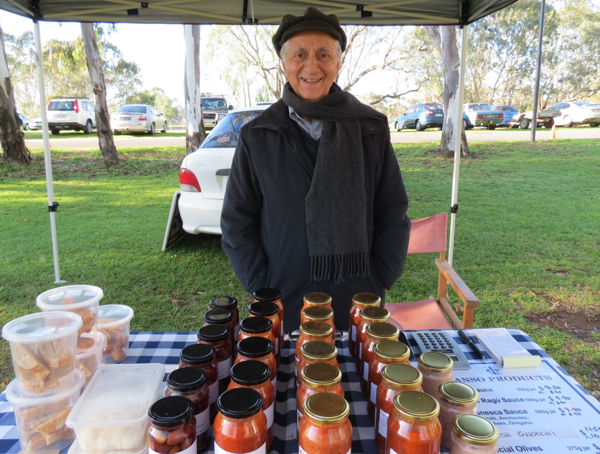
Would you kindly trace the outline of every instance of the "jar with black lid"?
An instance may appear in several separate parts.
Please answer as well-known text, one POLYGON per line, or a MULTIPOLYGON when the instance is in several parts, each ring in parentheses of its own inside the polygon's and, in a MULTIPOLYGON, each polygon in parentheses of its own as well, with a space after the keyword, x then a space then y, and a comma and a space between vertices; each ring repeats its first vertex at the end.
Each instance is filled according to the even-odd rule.
POLYGON ((198 343, 212 346, 215 350, 218 365, 219 394, 226 390, 230 380, 229 373, 232 363, 232 354, 231 343, 229 339, 229 330, 225 325, 208 325, 201 328, 197 333, 198 343))
POLYGON ((216 402, 219 394, 218 381, 218 365, 215 350, 212 346, 205 344, 193 344, 184 348, 180 353, 180 359, 179 368, 183 368, 194 367, 203 370, 207 378, 206 383, 208 390, 210 413, 211 421, 216 416, 217 410, 216 402))
POLYGON ((238 301, 236 298, 228 296, 222 296, 211 299, 208 306, 212 309, 225 309, 230 311, 233 315, 233 339, 236 340, 239 333, 239 318, 238 301))
POLYGON ((197 454, 197 444, 195 418, 193 414, 193 404, 188 398, 180 396, 169 396, 161 399, 154 403, 148 411, 150 423, 148 429, 148 445, 150 454, 174 454, 178 453, 187 454, 197 454))
POLYGON ((215 324, 223 325, 227 327, 229 331, 229 337, 232 348, 232 354, 235 354, 233 347, 235 344, 233 319, 233 314, 229 310, 223 309, 213 309, 206 312, 203 316, 204 322, 203 326, 215 324))
POLYGON ((236 357, 235 364, 245 361, 252 360, 260 361, 266 364, 270 370, 270 379, 275 391, 277 390, 277 367, 275 358, 273 352, 273 343, 268 339, 260 337, 251 337, 242 340, 237 345, 238 356, 236 357))
POLYGON ((264 337, 270 339, 274 345, 275 339, 272 332, 273 324, 268 318, 262 317, 249 317, 240 321, 239 329, 240 328, 237 340, 238 344, 242 340, 248 337, 264 337))
POLYGON ((165 392, 165 396, 182 396, 187 398, 193 403, 193 412, 196 422, 197 449, 200 451, 208 444, 210 420, 209 407, 209 391, 206 385, 207 377, 203 370, 198 368, 191 367, 187 368, 177 369, 170 373, 167 378, 167 388, 165 392))
POLYGON ((268 318, 273 324, 272 332, 275 340, 274 346, 275 344, 274 352, 278 365, 280 360, 281 347, 283 343, 283 333, 281 329, 281 320, 278 314, 278 307, 274 302, 262 301, 260 302, 256 302, 249 305, 248 310, 250 317, 259 317, 257 316, 268 318))
POLYGON ((281 293, 278 289, 272 288, 263 288, 257 290, 253 292, 253 296, 256 302, 265 301, 271 302, 275 303, 278 307, 278 314, 281 322, 280 337, 283 340, 284 332, 284 307, 283 303, 281 299, 281 293))

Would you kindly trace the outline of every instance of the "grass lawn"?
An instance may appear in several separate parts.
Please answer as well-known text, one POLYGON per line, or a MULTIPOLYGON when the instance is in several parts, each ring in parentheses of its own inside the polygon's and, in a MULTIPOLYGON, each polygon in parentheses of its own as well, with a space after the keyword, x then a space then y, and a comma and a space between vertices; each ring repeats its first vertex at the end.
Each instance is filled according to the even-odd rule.
MULTIPOLYGON (((185 137, 186 133, 184 129, 178 129, 176 130, 170 130, 165 133, 158 131, 152 136, 147 133, 126 133, 124 132, 118 135, 114 135, 115 138, 123 137, 127 138, 144 137, 142 138, 179 137, 185 137)), ((98 137, 95 131, 91 134, 85 134, 80 131, 62 131, 57 135, 53 135, 49 133, 50 140, 63 139, 84 139, 88 138, 97 140, 98 137)), ((43 138, 42 131, 33 131, 24 131, 25 140, 42 140, 43 138)))
MULTIPOLYGON (((600 144, 598 140, 554 140, 533 144, 520 142, 470 143, 473 156, 462 160, 454 262, 455 268, 482 302, 474 317, 476 327, 501 326, 525 330, 589 390, 600 399, 600 234, 600 144)), ((239 298, 244 308, 250 299, 239 284, 221 248, 219 236, 190 236, 169 252, 160 252, 172 195, 178 187, 178 169, 185 152, 183 147, 120 149, 122 162, 109 172, 104 169, 99 151, 52 150, 55 182, 55 200, 61 204, 56 216, 62 278, 73 284, 93 284, 104 289, 103 303, 127 304, 135 308, 132 330, 197 330, 210 298, 226 294, 239 298)), ((35 296, 55 286, 41 149, 32 151, 36 162, 27 170, 13 170, 0 166, 0 324, 36 310, 35 296)), ((414 219, 449 210, 453 161, 431 153, 436 143, 394 145, 411 201, 409 215, 414 219)), ((388 302, 421 299, 436 292, 437 276, 434 263, 435 253, 424 256, 410 256, 403 276, 388 293, 388 302)), ((13 378, 6 342, 0 342, 0 390, 13 378)))

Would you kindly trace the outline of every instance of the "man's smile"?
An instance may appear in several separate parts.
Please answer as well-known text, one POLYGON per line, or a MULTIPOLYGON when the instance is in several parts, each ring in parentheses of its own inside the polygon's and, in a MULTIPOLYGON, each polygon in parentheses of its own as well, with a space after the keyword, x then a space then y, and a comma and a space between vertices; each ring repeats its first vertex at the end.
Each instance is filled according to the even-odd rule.
POLYGON ((302 77, 300 77, 301 80, 305 82, 312 83, 320 82, 323 78, 314 79, 310 79, 302 77))

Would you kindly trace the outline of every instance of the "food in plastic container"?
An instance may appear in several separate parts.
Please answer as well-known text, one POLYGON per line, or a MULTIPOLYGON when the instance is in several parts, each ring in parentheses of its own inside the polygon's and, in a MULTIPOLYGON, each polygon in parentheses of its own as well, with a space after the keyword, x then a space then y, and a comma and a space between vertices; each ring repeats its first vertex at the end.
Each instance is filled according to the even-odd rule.
POLYGON ((9 342, 13 364, 18 386, 26 393, 40 394, 63 388, 72 385, 75 362, 75 350, 77 334, 82 325, 81 316, 63 311, 48 313, 36 313, 21 317, 6 324, 2 329, 2 336, 9 342))
POLYGON ((87 451, 134 450, 141 446, 146 439, 146 430, 148 422, 148 409, 157 398, 164 375, 164 366, 160 364, 115 364, 104 365, 99 368, 67 419, 67 425, 74 429, 81 448, 87 451))
POLYGON ((86 451, 81 448, 77 439, 76 438, 69 449, 67 454, 148 454, 148 446, 146 441, 143 445, 136 449, 130 450, 107 450, 99 452, 97 451, 86 451))
POLYGON ((77 346, 77 350, 84 350, 93 347, 96 339, 97 323, 97 315, 99 302, 103 297, 103 292, 101 288, 95 286, 85 285, 70 285, 49 290, 37 296, 36 300, 36 304, 43 312, 54 311, 64 311, 76 313, 82 317, 83 325, 78 329, 77 346))
POLYGON ((94 347, 76 354, 76 368, 83 372, 85 379, 84 389, 87 386, 96 371, 100 366, 102 362, 102 352, 106 344, 106 337, 100 331, 96 335, 96 342, 94 347))
POLYGON ((12 381, 6 389, 6 398, 14 406, 16 422, 22 451, 30 452, 52 449, 59 450, 68 446, 75 437, 74 432, 65 425, 67 416, 72 409, 80 395, 85 379, 82 372, 76 371, 74 375, 75 380, 72 386, 43 396, 33 396, 22 392, 16 380, 12 381))
POLYGON ((103 305, 98 308, 98 330, 106 336, 107 342, 103 352, 104 363, 108 363, 112 361, 119 362, 123 361, 128 354, 130 327, 130 322, 133 317, 134 312, 131 307, 124 305, 103 305))

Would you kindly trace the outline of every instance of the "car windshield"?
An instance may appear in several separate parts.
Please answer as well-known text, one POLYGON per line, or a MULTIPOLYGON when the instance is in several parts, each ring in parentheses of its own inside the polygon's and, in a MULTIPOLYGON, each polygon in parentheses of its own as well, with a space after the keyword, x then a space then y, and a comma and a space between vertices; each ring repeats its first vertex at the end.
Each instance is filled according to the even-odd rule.
POLYGON ((232 113, 227 115, 217 124, 206 138, 200 147, 201 148, 235 148, 237 144, 241 127, 247 123, 262 114, 263 110, 257 111, 247 111, 232 113))
POLYGON ((468 107, 468 111, 477 111, 488 110, 492 110, 489 104, 469 104, 468 107))
POLYGON ((74 110, 74 101, 50 101, 47 111, 67 111, 74 110))
POLYGON ((209 109, 225 109, 227 108, 225 100, 221 98, 202 98, 201 100, 201 104, 202 108, 209 109))
POLYGON ((121 107, 118 110, 118 112, 123 112, 142 113, 146 113, 146 106, 126 105, 121 107))
POLYGON ((424 110, 442 110, 443 108, 441 104, 437 103, 427 103, 425 104, 424 105, 424 110))

